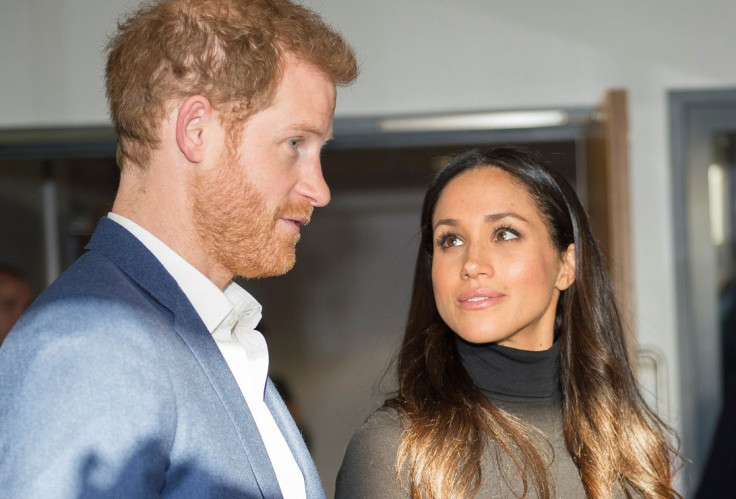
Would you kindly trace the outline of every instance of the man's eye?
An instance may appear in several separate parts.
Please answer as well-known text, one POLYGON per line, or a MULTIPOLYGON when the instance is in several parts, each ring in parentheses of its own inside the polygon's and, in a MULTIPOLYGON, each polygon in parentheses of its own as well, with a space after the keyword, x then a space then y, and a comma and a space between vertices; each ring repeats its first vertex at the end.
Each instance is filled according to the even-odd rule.
POLYGON ((293 139, 289 139, 288 142, 289 147, 293 148, 291 149, 296 149, 301 141, 300 139, 295 138, 293 139))

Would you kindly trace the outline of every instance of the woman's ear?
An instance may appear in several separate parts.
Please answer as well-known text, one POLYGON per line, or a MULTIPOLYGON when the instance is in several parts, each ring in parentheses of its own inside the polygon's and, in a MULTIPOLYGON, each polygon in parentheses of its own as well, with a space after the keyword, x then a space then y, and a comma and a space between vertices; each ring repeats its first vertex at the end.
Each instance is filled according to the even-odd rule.
POLYGON ((192 163, 198 163, 202 162, 205 156, 206 143, 205 142, 208 137, 207 131, 207 127, 211 126, 213 118, 216 120, 215 114, 209 101, 206 97, 199 95, 188 97, 180 106, 177 114, 176 131, 176 138, 177 146, 185 157, 192 163))
POLYGON ((563 291, 572 285, 575 280, 576 272, 576 262, 575 245, 571 243, 566 250, 561 253, 561 265, 555 286, 559 291, 563 291))

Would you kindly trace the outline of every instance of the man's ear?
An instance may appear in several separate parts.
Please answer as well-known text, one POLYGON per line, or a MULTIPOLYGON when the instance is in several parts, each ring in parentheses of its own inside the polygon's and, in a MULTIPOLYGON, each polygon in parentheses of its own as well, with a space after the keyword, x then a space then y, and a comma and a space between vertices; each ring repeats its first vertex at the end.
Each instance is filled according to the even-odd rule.
POLYGON ((572 285, 575 280, 576 272, 576 262, 575 245, 571 243, 566 250, 561 253, 561 265, 555 286, 558 290, 563 291, 572 285))
POLYGON ((176 139, 178 147, 184 156, 192 163, 201 163, 205 156, 206 142, 209 138, 208 127, 212 126, 215 122, 219 122, 209 101, 205 96, 196 95, 188 98, 179 106, 176 125, 176 139))

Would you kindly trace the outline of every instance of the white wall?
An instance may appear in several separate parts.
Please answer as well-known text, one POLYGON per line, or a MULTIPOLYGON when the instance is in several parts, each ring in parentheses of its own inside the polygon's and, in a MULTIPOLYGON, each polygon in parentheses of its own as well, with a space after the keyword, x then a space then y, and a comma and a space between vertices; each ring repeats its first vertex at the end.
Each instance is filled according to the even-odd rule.
MULTIPOLYGON (((622 0, 604 3, 587 0, 559 0, 555 2, 484 0, 308 0, 308 5, 320 12, 346 35, 357 51, 363 71, 358 84, 340 93, 338 115, 513 108, 535 106, 590 106, 597 102, 607 88, 622 87, 629 89, 630 102, 633 235, 639 341, 660 348, 670 364, 671 421, 676 423, 679 404, 678 392, 673 248, 666 92, 671 89, 736 86, 736 3, 732 0, 622 0)), ((0 0, 0 128, 107 123, 102 83, 103 47, 118 15, 136 2, 129 0, 0 0)))

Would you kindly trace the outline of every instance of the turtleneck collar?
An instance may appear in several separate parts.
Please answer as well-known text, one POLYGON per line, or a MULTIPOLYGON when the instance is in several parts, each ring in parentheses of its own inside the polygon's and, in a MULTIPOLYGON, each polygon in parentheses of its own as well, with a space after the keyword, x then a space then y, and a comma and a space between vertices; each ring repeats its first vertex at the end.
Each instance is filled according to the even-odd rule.
POLYGON ((455 335, 455 343, 463 365, 474 383, 490 400, 539 402, 559 400, 560 396, 557 373, 559 342, 555 341, 552 347, 545 351, 526 351, 498 345, 493 343, 477 344, 470 343, 455 335))

